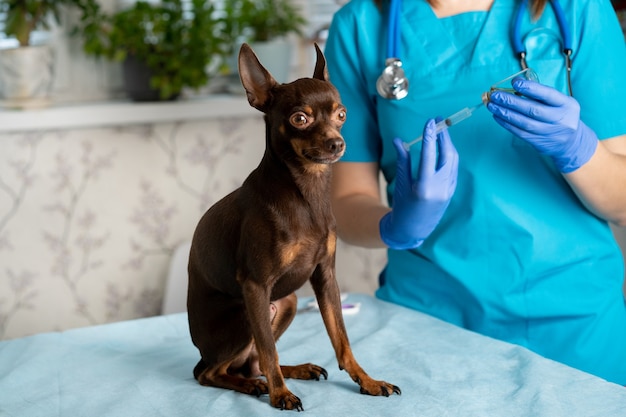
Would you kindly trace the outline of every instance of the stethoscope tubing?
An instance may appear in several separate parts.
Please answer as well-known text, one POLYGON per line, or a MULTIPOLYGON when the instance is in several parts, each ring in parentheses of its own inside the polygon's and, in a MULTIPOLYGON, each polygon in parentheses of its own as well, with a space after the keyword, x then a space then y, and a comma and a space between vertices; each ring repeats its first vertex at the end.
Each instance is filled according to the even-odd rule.
POLYGON ((383 71, 376 81, 376 89, 381 98, 399 100, 408 95, 409 83, 402 66, 402 62, 400 58, 401 34, 400 28, 401 10, 401 0, 389 0, 389 6, 387 27, 388 25, 387 46, 387 58, 385 61, 385 67, 383 71))
POLYGON ((387 39, 388 42, 387 49, 388 58, 400 58, 400 53, 401 37, 400 28, 401 6, 401 0, 391 0, 390 2, 388 20, 388 31, 389 35, 387 39))
MULTIPOLYGON (((517 11, 512 29, 511 35, 514 52, 519 56, 522 54, 526 55, 526 50, 524 45, 523 45, 521 33, 521 24, 523 17, 528 10, 528 6, 529 0, 522 0, 517 11)), ((567 23, 564 12, 560 4, 557 0, 549 0, 555 14, 561 35, 563 44, 563 50, 565 54, 572 50, 572 35, 567 23)))
MULTIPOLYGON (((566 75, 568 88, 570 96, 573 96, 571 79, 572 61, 571 57, 572 53, 572 34, 566 20, 564 12, 558 0, 550 0, 549 2, 554 12, 562 39, 562 45, 566 63, 566 75)), ((515 54, 519 57, 522 69, 528 68, 526 60, 526 49, 522 41, 521 30, 521 26, 523 17, 528 11, 528 6, 529 0, 522 0, 518 8, 511 31, 511 40, 515 54)))
MULTIPOLYGON (((401 37, 400 24, 402 0, 390 0, 389 4, 388 21, 387 52, 387 58, 386 63, 390 61, 396 61, 398 67, 401 67, 401 53, 400 49, 401 41, 401 37)), ((562 39, 563 52, 565 56, 567 80, 569 94, 573 96, 571 80, 572 58, 572 34, 566 20, 565 14, 558 0, 550 0, 549 2, 554 12, 562 39)), ((519 58, 522 69, 528 68, 526 60, 526 49, 523 43, 521 33, 522 19, 528 11, 529 0, 521 0, 516 13, 511 31, 511 42, 515 53, 519 58)), ((395 96, 386 96, 379 92, 384 98, 394 98, 399 99, 406 96, 406 90, 401 97, 395 96)), ((408 80, 405 79, 406 86, 408 89, 408 80)), ((387 90, 384 86, 382 90, 387 90)))

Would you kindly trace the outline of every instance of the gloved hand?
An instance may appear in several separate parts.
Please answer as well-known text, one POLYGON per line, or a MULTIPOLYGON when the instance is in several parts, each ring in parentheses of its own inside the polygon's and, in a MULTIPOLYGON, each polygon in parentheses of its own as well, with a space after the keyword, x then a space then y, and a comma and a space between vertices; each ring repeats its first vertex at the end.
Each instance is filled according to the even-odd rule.
POLYGON ((598 139, 595 133, 580 120, 580 106, 576 100, 552 88, 533 81, 516 78, 512 84, 514 89, 524 97, 501 91, 493 92, 487 105, 488 110, 492 112, 497 123, 517 136, 526 141, 539 152, 552 158, 560 172, 567 173, 574 171, 589 161, 594 153, 598 143, 598 139))
POLYGON ((397 168, 392 210, 381 219, 379 227, 381 237, 385 244, 394 249, 408 249, 418 247, 430 234, 439 222, 449 204, 456 188, 458 167, 458 154, 446 129, 435 137, 435 123, 432 119, 427 122, 424 129, 420 163, 418 170, 417 181, 413 179, 411 173, 411 160, 410 155, 404 147, 401 139, 397 138, 393 141, 397 154, 397 168), (436 151, 439 143, 439 152, 436 151))

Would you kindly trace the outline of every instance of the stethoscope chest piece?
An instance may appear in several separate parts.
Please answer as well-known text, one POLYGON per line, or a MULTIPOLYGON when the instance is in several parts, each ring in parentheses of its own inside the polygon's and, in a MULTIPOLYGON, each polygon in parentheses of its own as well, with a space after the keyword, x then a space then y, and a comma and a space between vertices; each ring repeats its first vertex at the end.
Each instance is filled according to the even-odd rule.
POLYGON ((407 96, 408 92, 409 84, 408 80, 405 75, 401 60, 397 58, 388 58, 385 62, 385 68, 379 77, 376 84, 377 91, 383 98, 399 100, 407 96))

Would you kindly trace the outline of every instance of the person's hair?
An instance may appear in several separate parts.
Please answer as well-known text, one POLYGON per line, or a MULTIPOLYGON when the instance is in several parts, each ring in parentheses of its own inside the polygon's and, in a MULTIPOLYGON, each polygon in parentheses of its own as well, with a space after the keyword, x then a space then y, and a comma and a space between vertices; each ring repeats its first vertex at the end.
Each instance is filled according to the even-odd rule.
MULTIPOLYGON (((548 0, 531 0, 531 11, 533 19, 538 19, 542 14, 548 0)), ((373 0, 379 8, 382 4, 383 0, 373 0)), ((437 2, 437 0, 427 0, 432 4, 437 2)), ((387 1, 389 0, 384 0, 387 1)))

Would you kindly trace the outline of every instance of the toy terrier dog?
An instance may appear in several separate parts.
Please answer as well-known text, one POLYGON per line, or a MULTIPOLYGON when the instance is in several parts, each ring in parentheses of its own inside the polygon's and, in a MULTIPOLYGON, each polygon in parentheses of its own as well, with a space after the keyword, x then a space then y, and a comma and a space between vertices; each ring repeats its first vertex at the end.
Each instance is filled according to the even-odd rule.
POLYGON ((294 318, 297 307, 296 291, 309 279, 313 289, 340 368, 345 369, 364 394, 388 396, 401 391, 397 386, 372 379, 356 362, 350 347, 342 315, 339 289, 335 277, 335 256, 336 242, 335 221, 329 200, 331 167, 344 154, 345 146, 340 130, 346 118, 346 111, 334 86, 329 82, 325 58, 316 44, 317 59, 313 78, 303 78, 287 84, 279 84, 261 64, 250 47, 244 43, 239 54, 239 74, 250 105, 264 113, 266 128, 266 150, 258 167, 254 169, 240 187, 216 203, 203 215, 194 233, 189 261, 188 314, 191 337, 201 356, 193 375, 203 385, 224 388, 255 395, 268 394, 272 406, 282 409, 303 410, 302 401, 287 388, 284 378, 313 379, 327 378, 327 371, 314 364, 280 366, 275 343, 294 318))

